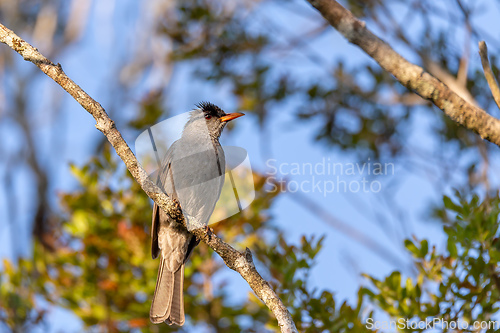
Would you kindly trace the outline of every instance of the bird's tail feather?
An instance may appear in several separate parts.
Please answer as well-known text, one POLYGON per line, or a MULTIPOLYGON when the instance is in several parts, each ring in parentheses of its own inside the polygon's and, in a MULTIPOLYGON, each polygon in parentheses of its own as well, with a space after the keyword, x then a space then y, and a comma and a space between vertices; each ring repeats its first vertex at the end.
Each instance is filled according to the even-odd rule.
POLYGON ((175 324, 181 326, 183 325, 185 320, 183 294, 184 268, 184 264, 174 273, 167 270, 165 261, 162 257, 159 268, 156 286, 150 311, 150 320, 154 323, 158 323, 165 322, 170 325, 175 324))

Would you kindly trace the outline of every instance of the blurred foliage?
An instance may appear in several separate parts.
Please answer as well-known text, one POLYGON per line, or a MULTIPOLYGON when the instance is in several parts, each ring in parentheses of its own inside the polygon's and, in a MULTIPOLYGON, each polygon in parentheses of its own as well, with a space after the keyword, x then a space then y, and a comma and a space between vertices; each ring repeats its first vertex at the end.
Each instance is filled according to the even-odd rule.
MULTIPOLYGON (((155 326, 149 322, 150 299, 155 287, 158 262, 150 258, 150 230, 151 208, 150 201, 128 172, 119 167, 107 144, 102 155, 80 168, 72 165, 72 172, 79 182, 82 190, 59 195, 66 214, 63 220, 56 250, 51 252, 36 241, 34 250, 36 254, 32 261, 21 259, 15 267, 7 260, 0 275, 2 301, 0 308, 2 322, 14 331, 41 320, 46 312, 36 307, 35 294, 54 304, 68 309, 81 319, 86 329, 113 332, 131 332, 137 329, 146 332, 170 331, 177 330, 166 325, 155 326)), ((346 317, 336 315, 332 293, 313 291, 307 284, 307 276, 321 247, 321 241, 304 238, 299 246, 288 245, 279 230, 272 226, 266 213, 278 193, 264 191, 265 178, 255 174, 256 197, 249 209, 213 226, 214 231, 226 241, 240 248, 252 248, 256 257, 265 267, 273 285, 291 308, 298 325, 309 333, 330 327, 342 327, 346 317), (274 238, 280 244, 275 249, 274 238), (317 314, 319 320, 310 320, 317 314)), ((260 332, 277 328, 275 320, 261 301, 251 294, 246 302, 236 305, 225 287, 228 281, 213 286, 212 277, 227 269, 216 255, 202 244, 197 247, 186 268, 185 279, 185 303, 188 319, 194 325, 202 323, 218 332, 260 332)), ((349 320, 356 321, 358 311, 343 303, 340 312, 349 314, 349 320)))
POLYGON ((0 327, 3 325, 15 331, 29 330, 38 325, 43 324, 43 320, 46 313, 44 309, 37 306, 36 295, 42 281, 37 279, 37 275, 31 260, 19 259, 16 266, 12 265, 8 260, 4 259, 2 272, 0 274, 0 327))
MULTIPOLYGON (((434 247, 430 248, 427 240, 407 239, 405 243, 407 250, 411 253, 418 272, 416 276, 404 278, 399 271, 395 271, 382 281, 368 276, 374 288, 363 288, 362 292, 375 302, 380 309, 396 320, 409 320, 415 322, 438 319, 448 322, 468 323, 468 327, 463 331, 480 331, 472 325, 476 322, 486 322, 495 320, 499 310, 498 303, 500 296, 500 271, 497 266, 500 259, 499 226, 500 198, 497 192, 494 196, 481 199, 475 194, 457 192, 452 200, 449 196, 443 196, 443 206, 435 209, 435 216, 443 222, 443 228, 448 237, 446 250, 439 251, 434 247)), ((480 332, 498 332, 498 321, 494 326, 480 332)), ((452 328, 445 328, 442 332, 455 332, 452 328)), ((414 332, 414 329, 407 328, 400 331, 414 332)))
MULTIPOLYGON (((309 238, 302 237, 300 246, 288 244, 281 234, 277 240, 275 247, 256 248, 257 258, 261 261, 271 277, 270 284, 280 297, 289 310, 300 332, 348 332, 355 331, 362 332, 367 331, 362 322, 362 298, 358 299, 357 307, 353 308, 345 302, 337 306, 333 293, 325 290, 321 291, 309 288, 309 273, 315 264, 315 258, 322 247, 323 237, 317 240, 313 236, 309 238), (280 259, 287 258, 287 260, 280 259)), ((260 303, 261 308, 265 310, 264 304, 260 303)), ((275 325, 274 330, 280 329, 275 325)))
MULTIPOLYGON (((324 126, 317 131, 316 139, 346 150, 350 150, 355 147, 360 157, 365 159, 371 157, 379 160, 382 156, 393 157, 399 153, 404 146, 398 128, 403 129, 410 115, 408 108, 392 109, 382 105, 378 99, 381 90, 388 89, 392 85, 388 74, 371 65, 364 68, 347 70, 342 62, 339 62, 329 82, 322 82, 308 87, 306 101, 308 107, 302 107, 306 111, 297 113, 301 119, 309 119, 320 116, 324 118, 324 126), (364 88, 355 81, 357 76, 369 75, 375 80, 369 88, 364 88)), ((403 93, 403 88, 396 88, 403 93)))
MULTIPOLYGON (((272 109, 300 97, 304 99, 294 110, 299 120, 321 118, 322 127, 318 131, 316 139, 358 154, 360 158, 394 156, 401 150, 400 130, 404 130, 410 111, 404 108, 392 112, 384 104, 381 96, 393 89, 398 92, 405 91, 391 77, 378 67, 371 65, 361 69, 345 67, 341 60, 333 68, 325 67, 322 75, 316 78, 299 76, 287 69, 280 56, 275 54, 275 48, 290 49, 290 45, 279 43, 280 37, 269 32, 275 30, 271 23, 258 18, 257 2, 243 0, 238 7, 211 1, 190 0, 177 3, 165 13, 160 32, 172 42, 172 59, 178 62, 195 59, 202 60, 194 64, 196 75, 203 79, 229 85, 232 93, 238 102, 238 109, 256 113, 262 125, 272 109), (359 77, 371 76, 373 82, 368 86, 358 83, 359 77)), ((315 35, 319 35, 328 28, 321 25, 315 35)), ((318 66, 316 56, 311 56, 309 61, 318 66)))
POLYGON ((136 118, 128 122, 128 126, 134 129, 139 130, 151 125, 157 123, 160 118, 165 116, 166 112, 167 113, 162 103, 164 97, 161 91, 151 91, 141 100, 140 105, 140 112, 136 118))
MULTIPOLYGON (((446 251, 439 251, 425 240, 407 239, 404 244, 413 258, 417 273, 414 277, 405 277, 398 270, 381 280, 367 276, 373 287, 360 287, 356 308, 345 302, 338 305, 330 291, 311 288, 309 278, 310 271, 314 266, 324 238, 303 237, 299 245, 289 244, 278 229, 272 226, 266 213, 276 195, 263 190, 265 179, 256 174, 257 196, 250 210, 215 225, 214 230, 228 242, 252 248, 259 267, 289 309, 301 332, 367 332, 366 319, 374 317, 374 309, 378 308, 395 320, 403 319, 415 322, 438 318, 448 321, 472 322, 493 320, 498 311, 497 301, 500 296, 500 255, 499 228, 500 198, 498 193, 482 200, 475 194, 456 192, 453 199, 444 195, 442 206, 435 209, 434 217, 441 221, 448 240, 446 251)), ((20 259, 15 267, 6 260, 0 278, 0 311, 2 323, 14 331, 42 324, 46 310, 35 302, 36 295, 54 304, 69 309, 82 320, 86 328, 99 328, 109 332, 141 330, 147 332, 176 330, 165 325, 154 326, 148 321, 149 301, 155 286, 157 262, 150 258, 149 234, 151 206, 148 198, 123 168, 118 168, 117 160, 106 147, 103 155, 81 168, 71 167, 83 190, 60 195, 61 201, 67 212, 57 250, 52 253, 36 242, 34 260, 20 259)), ((192 325, 202 323, 218 332, 259 332, 278 329, 276 322, 263 303, 252 292, 244 303, 233 304, 226 280, 219 285, 212 285, 212 278, 226 268, 217 256, 202 244, 195 251, 186 269, 186 306, 188 319, 192 325)), ((409 332, 414 329, 400 329, 409 332)))

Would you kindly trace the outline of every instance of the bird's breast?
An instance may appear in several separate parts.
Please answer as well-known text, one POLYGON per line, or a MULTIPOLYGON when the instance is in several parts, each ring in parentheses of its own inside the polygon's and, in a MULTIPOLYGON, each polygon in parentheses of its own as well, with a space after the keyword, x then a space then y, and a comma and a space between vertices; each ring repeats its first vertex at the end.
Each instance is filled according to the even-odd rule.
POLYGON ((214 143, 210 140, 207 144, 196 146, 196 152, 191 149, 192 145, 188 144, 181 144, 177 147, 171 162, 170 170, 171 174, 171 187, 175 192, 185 216, 190 220, 197 223, 206 224, 208 221, 219 198, 224 181, 225 173, 225 159, 223 150, 218 142, 214 143))

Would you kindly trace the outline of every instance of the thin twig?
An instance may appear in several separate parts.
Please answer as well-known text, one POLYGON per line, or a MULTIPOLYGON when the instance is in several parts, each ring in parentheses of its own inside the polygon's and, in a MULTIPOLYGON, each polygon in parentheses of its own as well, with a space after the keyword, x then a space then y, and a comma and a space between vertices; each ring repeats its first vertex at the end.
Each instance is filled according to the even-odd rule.
MULTIPOLYGON (((149 197, 162 209, 174 219, 186 226, 185 219, 179 207, 150 180, 146 172, 139 163, 113 122, 100 104, 93 99, 64 73, 60 64, 55 64, 45 57, 35 48, 0 23, 0 42, 4 43, 22 56, 25 60, 33 63, 71 95, 79 104, 93 116, 96 121, 96 128, 104 134, 125 164, 130 173, 149 197)), ((239 273, 247 282, 255 293, 275 315, 282 332, 298 332, 289 312, 281 300, 271 287, 269 283, 263 279, 256 269, 249 248, 242 252, 238 251, 215 235, 208 235, 203 228, 191 231, 196 237, 204 242, 218 254, 219 254, 229 268, 239 273)))
POLYGON ((490 89, 494 99, 498 107, 500 108, 500 89, 492 71, 489 60, 488 55, 487 46, 484 41, 479 41, 479 52, 484 73, 490 89))

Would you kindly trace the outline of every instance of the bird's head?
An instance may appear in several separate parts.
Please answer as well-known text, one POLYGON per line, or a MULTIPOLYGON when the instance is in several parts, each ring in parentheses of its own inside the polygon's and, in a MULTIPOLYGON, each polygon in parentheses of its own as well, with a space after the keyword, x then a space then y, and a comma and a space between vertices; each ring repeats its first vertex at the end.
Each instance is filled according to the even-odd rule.
POLYGON ((211 137, 215 138, 219 138, 227 122, 244 115, 243 113, 232 113, 226 114, 220 107, 208 102, 202 102, 197 105, 198 109, 193 111, 190 119, 186 125, 185 131, 192 128, 194 130, 199 132, 208 130, 211 137))

